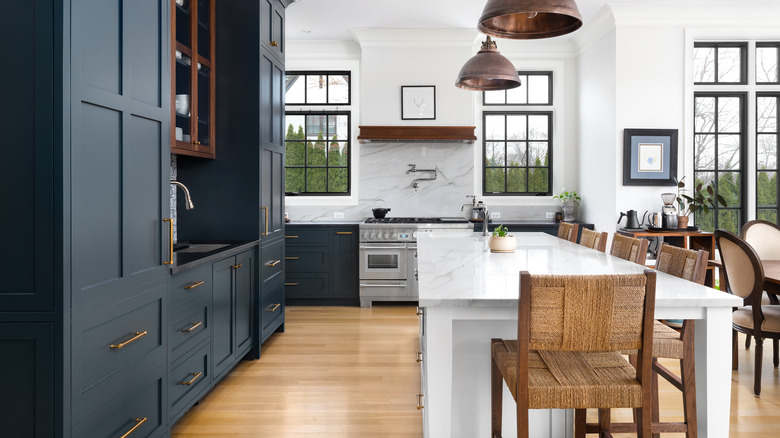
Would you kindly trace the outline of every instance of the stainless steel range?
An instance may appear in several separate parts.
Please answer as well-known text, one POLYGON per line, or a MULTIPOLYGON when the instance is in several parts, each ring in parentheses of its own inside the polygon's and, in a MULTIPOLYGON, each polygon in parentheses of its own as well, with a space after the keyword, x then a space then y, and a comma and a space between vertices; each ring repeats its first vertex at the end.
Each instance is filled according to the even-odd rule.
POLYGON ((402 218, 394 217, 381 219, 369 218, 359 225, 360 234, 359 239, 359 278, 361 307, 371 307, 372 301, 416 301, 418 297, 417 260, 417 232, 461 232, 473 230, 473 224, 461 218, 402 218))

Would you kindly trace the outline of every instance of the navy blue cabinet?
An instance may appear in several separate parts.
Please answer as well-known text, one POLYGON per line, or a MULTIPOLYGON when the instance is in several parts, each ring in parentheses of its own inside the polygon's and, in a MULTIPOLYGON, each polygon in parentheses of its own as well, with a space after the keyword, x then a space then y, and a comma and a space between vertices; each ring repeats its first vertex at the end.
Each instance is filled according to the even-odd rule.
POLYGON ((252 311, 253 295, 256 288, 254 273, 254 249, 217 262, 213 263, 213 301, 211 342, 212 346, 214 373, 215 378, 219 379, 228 370, 251 348, 252 330, 252 311))
POLYGON ((258 314, 260 329, 260 335, 259 344, 266 341, 275 331, 284 331, 285 298, 284 281, 284 267, 286 263, 284 253, 285 249, 283 238, 278 240, 264 243, 261 248, 261 296, 258 314))
POLYGON ((285 280, 286 300, 289 305, 359 305, 358 284, 358 225, 328 225, 288 225, 286 231, 286 261, 285 280))

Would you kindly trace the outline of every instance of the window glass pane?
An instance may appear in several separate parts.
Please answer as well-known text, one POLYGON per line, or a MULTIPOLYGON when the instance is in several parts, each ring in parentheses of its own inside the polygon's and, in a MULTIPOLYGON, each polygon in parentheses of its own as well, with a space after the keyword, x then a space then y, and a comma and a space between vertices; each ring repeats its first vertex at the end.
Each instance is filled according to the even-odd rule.
POLYGON ((502 166, 506 165, 505 160, 505 149, 504 151, 505 144, 502 142, 486 142, 486 166, 502 166))
POLYGON ((528 103, 527 101, 528 85, 528 80, 526 75, 520 75, 521 86, 515 88, 507 90, 507 95, 506 99, 508 104, 524 104, 528 103))
POLYGON ((311 104, 322 104, 326 103, 327 79, 327 75, 306 75, 306 86, 307 94, 306 103, 311 104))
POLYGON ((695 121, 695 132, 699 133, 706 132, 714 132, 715 122, 715 116, 714 112, 715 104, 715 98, 711 97, 695 97, 695 104, 694 113, 695 121))
POLYGON ((548 116, 544 115, 528 115, 529 139, 534 140, 544 140, 548 139, 548 116))
POLYGON ((736 170, 740 169, 740 139, 739 135, 718 135, 718 168, 721 170, 736 170))
POLYGON ((338 168, 334 169, 332 167, 329 171, 328 186, 329 184, 328 191, 331 192, 347 192, 348 186, 348 181, 347 177, 348 173, 348 169, 344 168, 338 168))
POLYGON ((529 192, 549 192, 548 183, 548 174, 549 170, 546 168, 530 168, 529 171, 529 189, 528 187, 529 192))
POLYGON ((756 47, 756 82, 761 83, 769 82, 774 83, 778 82, 778 47, 756 47))
POLYGON ((507 129, 507 140, 526 140, 526 124, 527 116, 523 115, 510 115, 506 117, 507 129))
POLYGON ((777 136, 774 134, 770 135, 757 135, 757 169, 777 169, 777 136))
POLYGON ((527 144, 524 142, 509 142, 507 145, 507 166, 526 166, 527 164, 526 160, 527 154, 527 144))
POLYGON ((698 186, 698 184, 702 184, 703 188, 710 184, 714 183, 714 172, 695 172, 695 185, 693 186, 698 186))
POLYGON ((738 234, 741 227, 738 218, 738 210, 734 210, 730 209, 726 210, 720 209, 718 212, 718 223, 717 225, 718 229, 724 229, 732 232, 738 234))
POLYGON ((304 181, 304 174, 305 170, 302 168, 287 168, 285 172, 285 192, 303 192, 305 188, 304 181))
POLYGON ((715 226, 714 222, 715 218, 715 210, 710 210, 706 213, 698 213, 694 215, 694 219, 695 225, 701 227, 702 231, 712 232, 715 230, 715 226))
POLYGON ((738 47, 719 47, 717 51, 718 55, 718 82, 731 82, 733 83, 741 81, 741 49, 738 47))
POLYGON ((327 172, 325 168, 310 168, 305 172, 307 173, 306 190, 308 192, 326 192, 326 178, 327 172))
POLYGON ((710 170, 715 168, 715 135, 696 135, 694 138, 694 168, 698 170, 710 170))
POLYGON ((720 97, 718 100, 718 132, 726 132, 735 133, 740 132, 740 98, 736 97, 720 97))
POLYGON ((757 99, 757 132, 777 132, 777 110, 776 106, 778 98, 776 97, 763 97, 759 96, 757 99))
POLYGON ((528 82, 529 91, 528 104, 548 104, 549 103, 549 77, 546 75, 528 75, 528 82))
POLYGON ((330 141, 328 148, 328 166, 348 166, 348 147, 346 142, 340 142, 330 141))
POLYGON ((328 136, 330 139, 343 140, 349 140, 348 129, 348 123, 349 117, 346 115, 336 115, 328 117, 328 136))
POLYGON ((305 77, 301 75, 287 75, 285 79, 285 104, 305 104, 305 77))
POLYGON ((487 168, 485 173, 486 183, 486 192, 504 192, 505 188, 505 174, 503 168, 487 168))
POLYGON ((349 104, 349 76, 345 75, 328 75, 328 103, 335 104, 349 104))
POLYGON ((326 157, 325 144, 324 139, 323 141, 313 142, 308 142, 306 152, 306 166, 325 166, 326 162, 326 157))
POLYGON ((757 189, 756 195, 758 207, 772 207, 777 206, 777 172, 758 172, 756 185, 757 189))
POLYGON ((727 207, 739 207, 741 198, 740 191, 741 184, 739 179, 740 173, 736 172, 720 172, 718 179, 718 184, 717 188, 719 193, 727 203, 727 207))
POLYGON ((770 222, 777 223, 777 214, 776 210, 772 210, 760 209, 762 210, 758 210, 758 219, 765 220, 770 222))
POLYGON ((507 171, 507 192, 526 192, 526 168, 508 168, 507 171))
POLYGON ((328 132, 327 125, 327 115, 312 115, 306 117, 306 125, 305 129, 306 135, 307 140, 324 140, 325 136, 328 132))
POLYGON ((485 117, 486 140, 501 140, 505 139, 505 117, 502 115, 489 115, 485 117))
POLYGON ((715 59, 715 49, 712 47, 696 47, 694 50, 694 82, 714 82, 715 70, 714 57, 715 59))
POLYGON ((548 142, 530 142, 530 159, 529 166, 548 166, 548 142))
POLYGON ((504 104, 505 102, 506 90, 498 90, 496 91, 484 91, 484 98, 485 104, 504 104))
POLYGON ((291 166, 303 166, 305 163, 304 141, 293 141, 296 140, 302 140, 304 137, 303 127, 304 121, 304 116, 293 116, 287 116, 288 127, 285 139, 286 141, 286 158, 285 156, 286 165, 291 166))

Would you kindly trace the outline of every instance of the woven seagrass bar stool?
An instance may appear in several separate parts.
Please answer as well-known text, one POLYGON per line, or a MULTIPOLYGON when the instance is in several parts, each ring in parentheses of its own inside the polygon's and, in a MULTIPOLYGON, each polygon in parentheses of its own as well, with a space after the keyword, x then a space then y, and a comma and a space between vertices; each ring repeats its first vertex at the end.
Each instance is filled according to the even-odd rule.
MULTIPOLYGON (((695 378, 695 367, 694 320, 674 321, 673 326, 679 326, 679 331, 660 321, 655 321, 653 328, 653 369, 652 384, 653 402, 652 407, 653 435, 657 437, 659 433, 685 433, 687 438, 696 438, 697 432, 695 378), (662 377, 682 392, 684 422, 660 423, 658 396, 658 376, 662 377), (678 376, 664 366, 657 362, 657 358, 676 359, 680 361, 681 374, 678 376)), ((662 244, 656 260, 656 270, 699 284, 704 283, 709 252, 701 250, 698 251, 662 244)), ((609 428, 615 433, 636 431, 636 423, 613 423, 609 428)), ((610 422, 609 413, 600 411, 600 423, 610 422)), ((635 363, 635 352, 625 351, 630 357, 631 362, 635 363)), ((594 430, 594 425, 589 425, 588 431, 594 430)))
POLYGON ((646 261, 648 247, 649 243, 648 239, 629 237, 614 232, 610 251, 610 255, 642 265, 644 265, 646 261))
POLYGON ((652 345, 656 272, 647 269, 643 274, 609 275, 532 275, 526 271, 520 272, 520 297, 518 309, 518 340, 491 339, 491 437, 502 437, 502 405, 503 381, 507 385, 516 403, 518 437, 529 437, 528 409, 575 409, 575 431, 584 431, 585 408, 633 408, 639 420, 638 437, 649 437, 651 429, 651 405, 652 345), (627 349, 636 349, 639 366, 633 368, 619 351, 627 349))
POLYGON ((583 228, 580 238, 579 244, 587 247, 593 249, 597 250, 601 252, 605 252, 608 236, 607 232, 599 232, 585 228, 583 228))
POLYGON ((579 227, 579 225, 566 222, 560 222, 557 237, 572 242, 576 244, 579 227))

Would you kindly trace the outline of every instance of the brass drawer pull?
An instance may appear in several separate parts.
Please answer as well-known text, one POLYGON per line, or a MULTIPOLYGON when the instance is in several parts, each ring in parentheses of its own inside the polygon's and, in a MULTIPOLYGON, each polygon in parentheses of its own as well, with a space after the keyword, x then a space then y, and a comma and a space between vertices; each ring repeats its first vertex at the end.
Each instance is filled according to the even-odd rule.
POLYGON ((143 419, 139 418, 135 418, 135 420, 134 420, 136 423, 133 427, 120 437, 121 438, 125 438, 132 434, 135 431, 143 424, 147 421, 148 417, 144 417, 143 419))
POLYGON ((206 282, 204 281, 197 281, 189 283, 183 287, 186 289, 190 290, 198 287, 204 284, 206 282))
POLYGON ((354 233, 352 232, 336 232, 337 235, 351 235, 354 233))
POLYGON ((281 263, 281 260, 277 260, 273 261, 266 263, 266 266, 271 267, 273 267, 281 263))
POLYGON ((190 328, 182 329, 182 332, 189 333, 191 332, 198 327, 202 325, 202 322, 198 322, 196 323, 192 323, 194 324, 189 327, 190 328))
POLYGON ((264 213, 264 232, 260 234, 262 235, 260 236, 265 236, 269 235, 268 230, 268 207, 261 207, 261 209, 264 213))
POLYGON ((296 235, 295 235, 286 235, 285 238, 288 239, 296 239, 300 237, 296 235))
POLYGON ((169 218, 166 218, 162 220, 169 223, 169 260, 162 263, 168 265, 172 265, 174 262, 173 239, 173 219, 169 218))
POLYGON ((419 363, 423 361, 423 353, 418 351, 417 353, 417 357, 416 362, 419 363))
POLYGON ((203 373, 201 372, 197 372, 199 373, 192 373, 193 376, 191 380, 179 383, 182 385, 190 386, 191 385, 202 376, 203 373))
POLYGON ((112 349, 121 349, 127 345, 135 341, 148 334, 148 331, 145 331, 141 332, 135 332, 133 337, 123 342, 118 344, 114 344, 110 345, 111 350, 112 349))
POLYGON ((285 286, 298 286, 299 284, 300 283, 294 282, 285 282, 285 286))
POLYGON ((276 303, 278 304, 269 305, 268 309, 267 307, 266 310, 266 311, 273 312, 277 310, 280 306, 280 303, 276 303), (273 306, 272 308, 270 307, 273 306))
POLYGON ((278 45, 279 44, 275 41, 271 41, 270 44, 273 47, 277 47, 278 45))
POLYGON ((424 394, 417 393, 417 409, 420 410, 424 408, 423 401, 424 394))
POLYGON ((289 257, 285 257, 285 260, 299 260, 300 257, 295 256, 291 256, 289 257))
POLYGON ((238 269, 242 267, 242 264, 238 264, 236 265, 232 265, 233 270, 234 269, 238 269))

